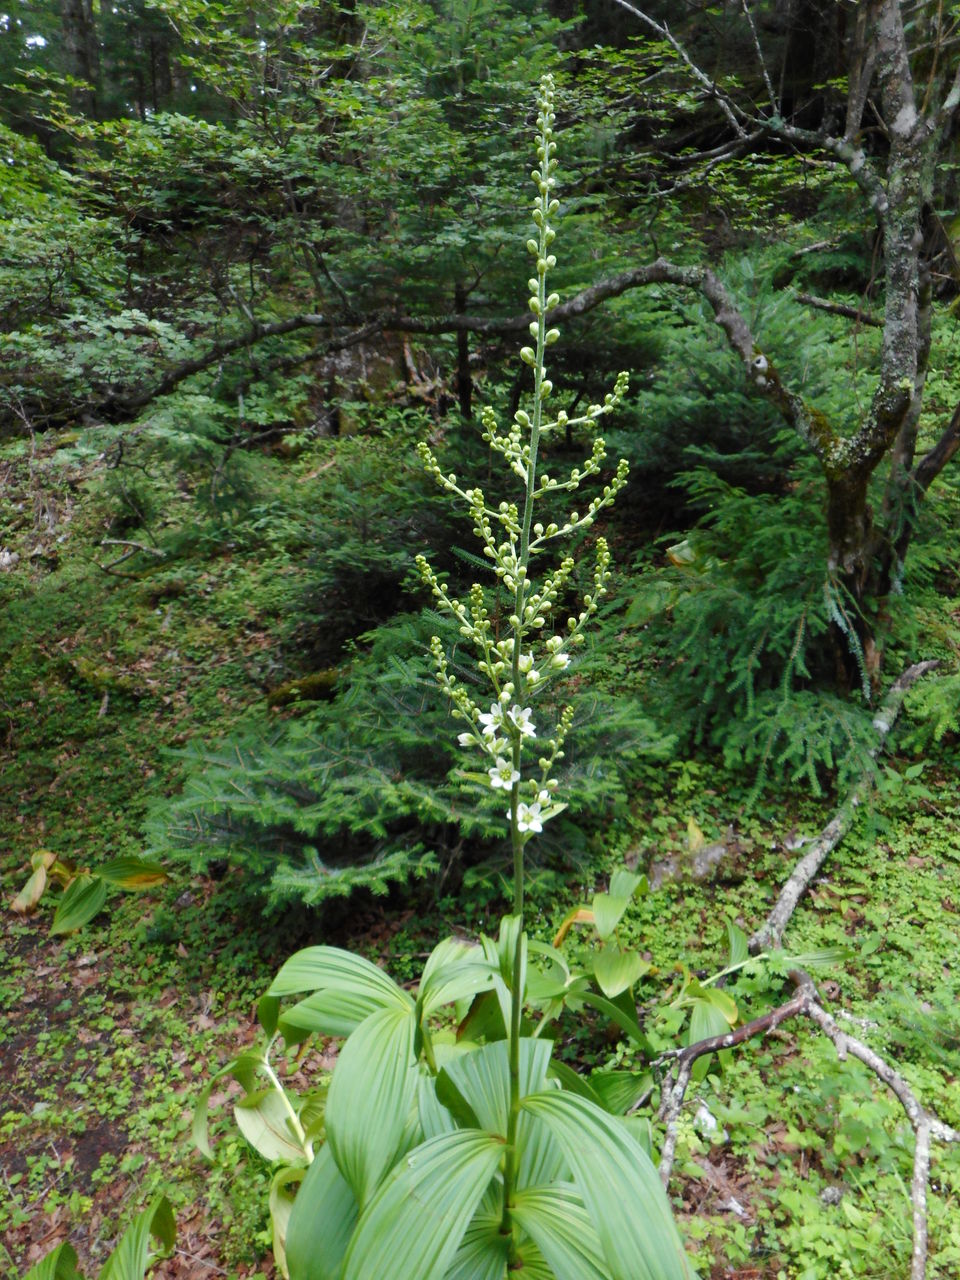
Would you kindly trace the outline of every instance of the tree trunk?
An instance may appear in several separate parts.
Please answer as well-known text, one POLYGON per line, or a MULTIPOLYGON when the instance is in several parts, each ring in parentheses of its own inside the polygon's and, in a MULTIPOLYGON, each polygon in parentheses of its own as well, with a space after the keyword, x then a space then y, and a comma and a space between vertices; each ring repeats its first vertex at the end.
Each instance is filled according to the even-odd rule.
POLYGON ((69 74, 84 82, 89 87, 74 90, 74 102, 76 107, 86 115, 96 116, 97 111, 100 76, 99 42, 92 0, 60 0, 61 23, 64 36, 64 50, 69 74))

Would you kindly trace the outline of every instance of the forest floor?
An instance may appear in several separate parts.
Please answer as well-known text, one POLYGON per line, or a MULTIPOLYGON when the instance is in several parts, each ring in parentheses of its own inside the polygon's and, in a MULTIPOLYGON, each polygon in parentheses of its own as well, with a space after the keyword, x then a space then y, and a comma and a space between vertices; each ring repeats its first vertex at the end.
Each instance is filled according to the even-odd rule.
MULTIPOLYGON (((164 1277, 273 1276, 266 1204, 271 1172, 244 1144, 230 1118, 228 1088, 214 1096, 212 1165, 190 1146, 190 1112, 205 1079, 256 1034, 255 1001, 292 949, 319 940, 357 947, 406 981, 437 937, 455 926, 429 892, 355 901, 319 916, 302 911, 268 914, 238 876, 207 880, 180 868, 167 885, 144 896, 116 893, 97 920, 73 936, 50 935, 51 902, 26 919, 5 913, 0 924, 0 1277, 13 1280, 60 1240, 71 1239, 84 1266, 100 1264, 125 1222, 161 1190, 171 1196, 179 1224, 176 1251, 156 1272, 164 1277)), ((21 558, 2 578, 0 767, 3 775, 0 896, 7 903, 26 881, 31 855, 43 847, 86 864, 143 852, 141 830, 147 802, 177 787, 182 765, 170 748, 227 734, 263 696, 282 622, 275 586, 298 573, 290 554, 280 549, 247 560, 193 549, 171 576, 130 580, 97 568, 103 513, 80 501, 85 467, 57 463, 55 446, 9 448, 0 463, 5 502, 0 544, 21 558)), ((671 1191, 702 1275, 713 1280, 819 1280, 834 1276, 885 1279, 905 1274, 910 1253, 909 1185, 913 1137, 898 1105, 866 1070, 804 1024, 788 1022, 690 1091, 671 1191)), ((954 1013, 960 991, 960 803, 957 748, 948 744, 915 785, 893 787, 836 851, 792 920, 785 943, 794 952, 844 945, 848 959, 815 975, 830 1007, 868 1021, 863 1034, 902 1069, 916 1091, 950 1124, 960 1125, 960 1035, 954 1013)), ((750 932, 762 920, 805 838, 828 820, 837 801, 770 792, 749 817, 741 811, 748 785, 707 759, 674 760, 655 787, 634 795, 629 822, 607 830, 597 870, 559 897, 533 896, 535 934, 548 939, 572 902, 583 901, 621 860, 674 860, 682 871, 632 908, 626 930, 655 966, 644 994, 651 1010, 668 998, 678 965, 710 973, 724 966, 728 919, 750 932), (687 872, 700 839, 719 849, 706 878, 694 881, 687 872)), ((960 1150, 936 1151, 930 1209, 931 1280, 960 1275, 960 1150)), ((596 1026, 566 1033, 561 1050, 572 1063, 626 1062, 628 1052, 596 1026)), ((768 986, 738 984, 746 1016, 771 995, 768 986)), ((333 1049, 292 1069, 330 1071, 333 1049)), ((491 897, 486 927, 493 928, 503 904, 491 897)))

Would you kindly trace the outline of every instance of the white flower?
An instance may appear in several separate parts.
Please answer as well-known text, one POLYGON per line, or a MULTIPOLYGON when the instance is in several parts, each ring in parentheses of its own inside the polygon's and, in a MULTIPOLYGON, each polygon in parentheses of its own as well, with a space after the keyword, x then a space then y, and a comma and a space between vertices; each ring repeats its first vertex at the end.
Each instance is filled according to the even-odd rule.
POLYGON ((489 713, 481 713, 479 717, 479 723, 483 726, 482 731, 484 737, 490 739, 495 738, 497 730, 504 725, 504 709, 499 703, 492 703, 489 713))
POLYGON ((519 832, 530 832, 537 833, 542 832, 541 807, 540 803, 536 802, 529 806, 521 801, 518 806, 517 824, 519 832))
POLYGON ((544 789, 539 791, 538 798, 539 805, 543 805, 549 803, 550 799, 550 793, 544 789))
POLYGON ((561 670, 565 669, 570 664, 570 658, 568 654, 564 653, 555 653, 550 660, 550 664, 554 669, 561 670))
POLYGON ((528 672, 533 668, 534 657, 533 653, 527 653, 519 655, 518 664, 519 669, 523 674, 528 672))
POLYGON ((539 682, 540 678, 540 672, 534 668, 532 668, 526 672, 525 677, 527 684, 531 686, 539 682))
POLYGON ((530 708, 521 708, 515 704, 508 713, 510 719, 522 737, 528 737, 535 738, 535 727, 531 721, 532 712, 530 708))
POLYGON ((513 768, 512 762, 501 756, 497 758, 495 767, 489 770, 490 785, 494 789, 508 789, 520 779, 520 772, 513 768))
POLYGON ((460 746, 465 747, 473 745, 476 741, 474 733, 465 732, 458 735, 458 742, 460 746))

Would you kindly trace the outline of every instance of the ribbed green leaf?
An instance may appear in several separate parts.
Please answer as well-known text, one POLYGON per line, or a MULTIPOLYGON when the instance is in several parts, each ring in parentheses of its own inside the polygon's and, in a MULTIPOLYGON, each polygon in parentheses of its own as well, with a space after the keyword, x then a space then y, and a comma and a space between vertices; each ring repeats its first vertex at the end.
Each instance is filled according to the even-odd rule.
POLYGON ((508 1252, 507 1240, 501 1235, 501 1212, 484 1209, 482 1204, 467 1229, 459 1249, 449 1270, 445 1274, 444 1280, 506 1280, 507 1274, 508 1252))
POLYGON ((630 950, 623 951, 614 944, 609 944, 593 956, 593 971, 598 984, 606 997, 612 998, 631 988, 634 984, 650 967, 636 951, 630 950))
POLYGON ((728 965, 733 966, 738 965, 749 959, 749 939, 743 930, 733 922, 728 921, 726 926, 727 930, 729 950, 728 965))
POLYGON ((590 1083, 598 1096, 598 1100, 603 1109, 615 1115, 623 1116, 653 1084, 653 1078, 650 1072, 615 1071, 593 1072, 590 1077, 590 1083))
MULTIPOLYGON (((510 1101, 509 1049, 507 1041, 498 1041, 450 1061, 437 1077, 437 1097, 462 1124, 506 1136, 510 1101)), ((516 1185, 521 1186, 550 1182, 566 1172, 566 1164, 562 1153, 547 1129, 521 1113, 517 1130, 518 1165, 516 1185)), ((545 1087, 552 1045, 545 1041, 523 1038, 519 1041, 519 1078, 520 1096, 540 1091, 545 1087)))
POLYGON ((566 1157, 588 1213, 597 1231, 612 1280, 689 1280, 693 1273, 684 1253, 665 1192, 650 1159, 620 1121, 577 1095, 556 1091, 527 1097, 520 1103, 523 1110, 539 1119, 549 1128, 566 1157))
POLYGON ((554 1186, 534 1187, 515 1193, 513 1217, 526 1233, 533 1239, 554 1273, 557 1280, 610 1280, 598 1236, 576 1188, 569 1185, 559 1184, 554 1186))
POLYGON ((343 1257, 357 1222, 358 1214, 357 1202, 351 1189, 340 1173, 328 1147, 324 1146, 317 1153, 297 1193, 287 1226, 286 1241, 286 1256, 290 1280, 339 1280, 343 1257))
MULTIPOLYGON (((510 1104, 509 1048, 507 1041, 498 1041, 458 1057, 446 1065, 438 1078, 438 1096, 445 1101, 443 1084, 448 1081, 470 1107, 481 1129, 504 1136, 507 1128, 510 1104)), ((547 1041, 522 1038, 519 1043, 519 1080, 521 1097, 543 1089, 553 1044, 547 1041)))
POLYGON ((456 1255, 467 1228, 504 1152, 501 1140, 478 1131, 459 1131, 433 1138, 410 1152, 379 1190, 361 1217, 345 1257, 341 1280, 442 1280, 456 1255))
POLYGON ((234 1115, 238 1126, 246 1139, 263 1158, 270 1162, 282 1161, 286 1163, 303 1164, 306 1160, 306 1154, 292 1127, 289 1113, 279 1090, 272 1087, 248 1095, 234 1107, 234 1115))
POLYGON ((77 1254, 70 1243, 64 1242, 57 1246, 26 1273, 22 1280, 82 1280, 82 1276, 76 1268, 77 1254))
POLYGON ((151 1240, 155 1237, 164 1253, 172 1250, 177 1235, 172 1207, 165 1196, 160 1196, 144 1211, 138 1216, 124 1234, 99 1274, 99 1280, 142 1280, 147 1269, 156 1254, 151 1245, 151 1240))
POLYGON ((688 1034, 688 1043, 692 1044, 704 1039, 726 1034, 731 1028, 726 1015, 712 1000, 697 998, 692 1001, 690 1026, 688 1034))
POLYGON ((339 989, 330 989, 316 992, 283 1012, 279 1019, 278 1026, 287 1043, 298 1043, 311 1034, 341 1037, 349 1036, 368 1016, 386 1006, 379 995, 339 989))
POLYGON ((105 904, 107 895, 107 884, 98 876, 82 874, 72 881, 65 891, 56 909, 50 931, 53 935, 71 932, 82 927, 95 917, 105 904))
POLYGON ((376 1000, 376 1007, 412 1008, 413 1001, 389 976, 368 960, 339 948, 315 945, 297 952, 284 964, 269 988, 268 995, 284 996, 307 991, 331 990, 350 991, 376 1000))
POLYGON ((418 1004, 422 1010, 422 1016, 428 1016, 444 1005, 493 988, 495 973, 481 946, 456 938, 447 938, 437 945, 425 964, 418 995, 418 1004))
POLYGON ((611 875, 609 886, 609 892, 612 897, 630 899, 639 892, 642 896, 648 892, 648 884, 646 875, 638 875, 625 868, 620 868, 611 875))
POLYGON ((407 1127, 418 1084, 414 1052, 415 1020, 412 1007, 381 1009, 366 1019, 342 1046, 326 1103, 326 1139, 339 1168, 363 1208, 397 1157, 407 1127))
POLYGON ((606 938, 613 932, 629 905, 631 898, 623 896, 616 896, 606 893, 595 894, 592 903, 595 927, 597 932, 601 938, 606 938))

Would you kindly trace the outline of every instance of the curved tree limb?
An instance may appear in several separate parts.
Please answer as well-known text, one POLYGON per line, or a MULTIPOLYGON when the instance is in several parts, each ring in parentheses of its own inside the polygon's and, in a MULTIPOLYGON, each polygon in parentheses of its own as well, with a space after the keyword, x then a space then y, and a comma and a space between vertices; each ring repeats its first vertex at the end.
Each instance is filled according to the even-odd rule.
MULTIPOLYGON (((783 932, 804 893, 830 854, 843 839, 850 827, 869 785, 869 774, 865 774, 855 786, 831 821, 826 825, 797 864, 781 890, 776 902, 763 924, 749 939, 749 949, 752 954, 780 945, 783 932)), ((905 694, 916 681, 939 665, 936 659, 914 664, 905 670, 891 687, 879 708, 873 722, 878 737, 869 758, 873 761, 882 750, 901 709, 905 694)))
POLYGON ((793 997, 762 1016, 727 1034, 707 1038, 666 1055, 660 1061, 671 1062, 671 1075, 675 1065, 676 1077, 663 1084, 660 1119, 667 1122, 659 1169, 662 1184, 667 1188, 674 1163, 679 1130, 678 1121, 691 1078, 693 1065, 698 1058, 741 1044, 756 1036, 769 1034, 784 1021, 794 1017, 806 1017, 834 1044, 840 1061, 851 1055, 863 1062, 900 1102, 915 1136, 915 1151, 910 1195, 913 1221, 913 1241, 910 1280, 925 1280, 927 1251, 927 1199, 930 1171, 930 1145, 932 1138, 944 1143, 960 1143, 960 1133, 926 1108, 902 1075, 868 1045, 839 1026, 834 1017, 820 1004, 815 985, 807 972, 796 971, 790 975, 796 989, 793 997))

